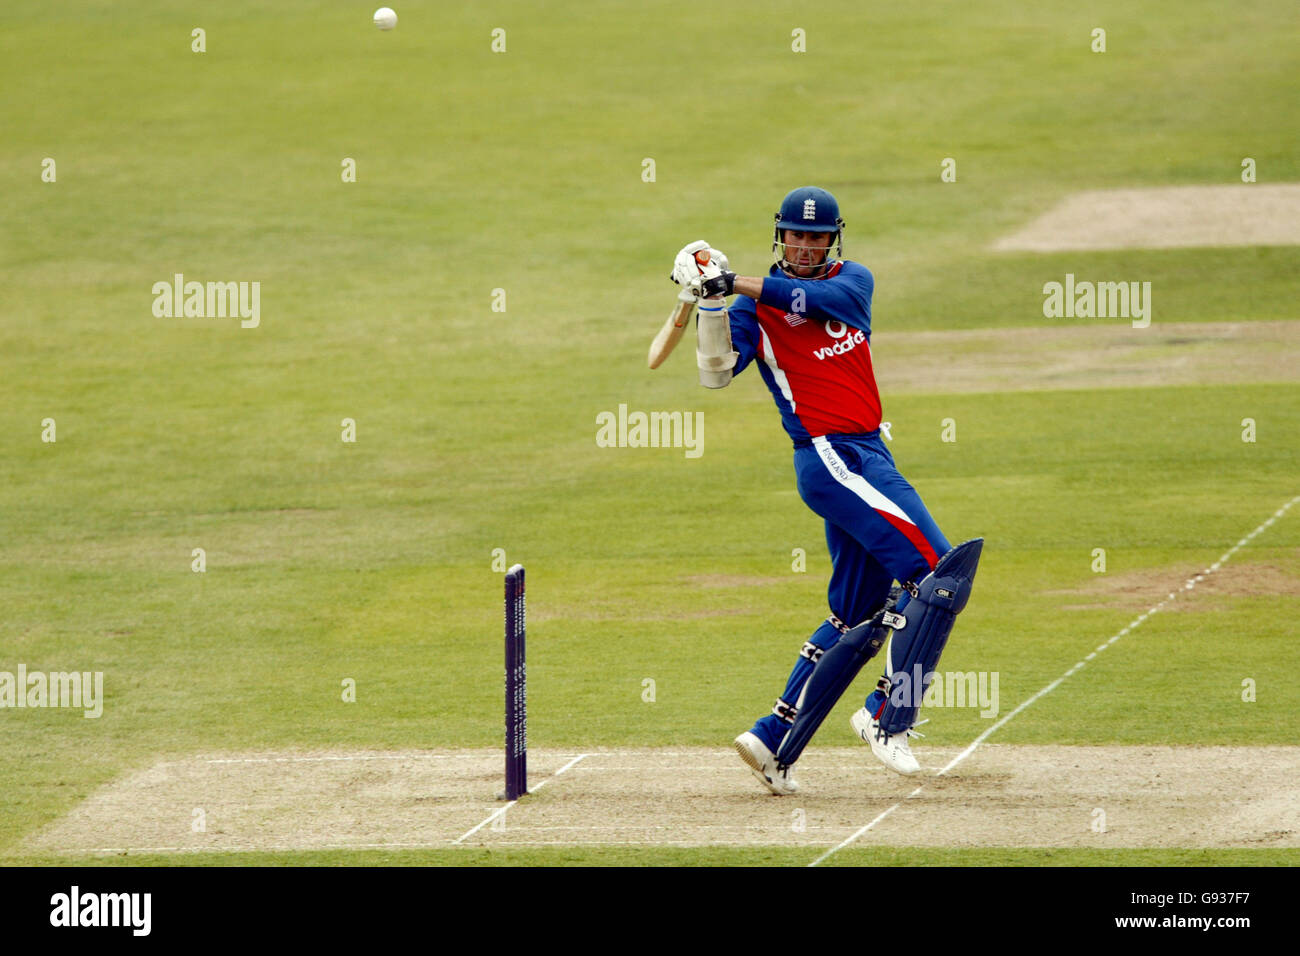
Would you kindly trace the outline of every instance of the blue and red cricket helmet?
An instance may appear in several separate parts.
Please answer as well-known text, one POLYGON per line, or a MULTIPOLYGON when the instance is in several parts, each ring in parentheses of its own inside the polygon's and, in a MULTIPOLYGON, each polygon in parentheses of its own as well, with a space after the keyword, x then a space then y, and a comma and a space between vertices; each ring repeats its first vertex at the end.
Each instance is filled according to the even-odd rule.
MULTIPOLYGON (((785 196, 775 217, 773 252, 781 251, 779 262, 785 263, 782 230, 798 230, 806 232, 821 232, 834 233, 835 258, 842 256, 842 239, 845 222, 840 218, 838 202, 829 191, 815 186, 798 187, 785 196)), ((828 252, 823 271, 828 268, 832 260, 828 252)))

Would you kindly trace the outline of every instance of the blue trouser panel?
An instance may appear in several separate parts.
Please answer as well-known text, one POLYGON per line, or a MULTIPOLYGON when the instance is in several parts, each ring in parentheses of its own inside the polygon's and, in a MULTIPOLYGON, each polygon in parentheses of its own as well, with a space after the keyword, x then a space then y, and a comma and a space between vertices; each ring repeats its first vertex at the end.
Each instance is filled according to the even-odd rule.
MULTIPOLYGON (((872 609, 870 600, 857 594, 868 582, 861 573, 869 559, 883 568, 889 579, 920 581, 950 546, 915 490, 899 473, 890 452, 876 433, 852 438, 841 436, 815 440, 813 445, 796 449, 795 464, 799 492, 806 505, 840 533, 842 555, 836 558, 836 545, 828 529, 828 540, 836 566, 831 578, 831 608, 860 601, 862 614, 872 609), (849 562, 841 575, 839 564, 849 562)), ((845 621, 852 627, 860 619, 845 621)))
POLYGON ((827 592, 829 608, 848 626, 855 626, 876 610, 886 598, 895 577, 877 560, 847 531, 827 519, 825 523, 825 536, 832 563, 832 571, 827 592))
MULTIPOLYGON (((877 432, 859 436, 835 436, 795 450, 794 461, 799 493, 807 505, 824 520, 827 544, 833 564, 827 599, 832 613, 850 628, 862 622, 884 603, 893 580, 918 581, 928 573, 934 561, 950 547, 913 487, 897 471, 892 456, 877 432)), ((752 730, 775 754, 791 723, 772 713, 758 720, 752 730)), ((802 655, 797 661, 778 704, 795 705, 815 663, 802 655)), ((824 652, 840 639, 840 630, 823 621, 808 641, 824 652)))

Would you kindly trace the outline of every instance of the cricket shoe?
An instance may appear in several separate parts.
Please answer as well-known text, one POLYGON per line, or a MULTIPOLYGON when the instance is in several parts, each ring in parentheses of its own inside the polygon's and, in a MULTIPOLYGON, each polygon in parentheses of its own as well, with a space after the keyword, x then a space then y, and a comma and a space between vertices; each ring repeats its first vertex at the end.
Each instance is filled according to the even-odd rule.
POLYGON ((798 785, 792 776, 792 767, 779 765, 775 757, 758 736, 747 730, 735 739, 734 746, 741 758, 763 784, 775 795, 790 795, 798 790, 798 785))
POLYGON ((895 734, 888 734, 881 729, 879 723, 865 707, 851 715, 850 721, 852 728, 864 742, 870 744, 873 754, 889 768, 901 774, 910 775, 920 770, 919 764, 911 752, 907 740, 908 734, 917 735, 911 730, 895 734))

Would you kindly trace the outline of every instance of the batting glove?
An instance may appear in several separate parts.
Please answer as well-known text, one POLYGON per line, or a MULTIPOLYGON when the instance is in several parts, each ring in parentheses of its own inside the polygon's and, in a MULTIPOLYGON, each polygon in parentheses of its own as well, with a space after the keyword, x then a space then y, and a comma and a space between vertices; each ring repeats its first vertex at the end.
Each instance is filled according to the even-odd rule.
POLYGON ((695 257, 696 253, 710 249, 706 240, 698 240, 683 247, 676 256, 670 278, 679 285, 689 286, 693 280, 699 279, 701 275, 701 270, 695 257))
POLYGON ((702 280, 700 295, 704 298, 714 298, 734 295, 734 286, 737 273, 723 270, 721 274, 702 280))
POLYGON ((703 272, 696 255, 707 250, 709 264, 717 270, 726 271, 730 268, 727 256, 719 250, 711 248, 705 240, 698 240, 687 245, 677 254, 670 278, 679 285, 688 286, 695 280, 700 278, 703 272))

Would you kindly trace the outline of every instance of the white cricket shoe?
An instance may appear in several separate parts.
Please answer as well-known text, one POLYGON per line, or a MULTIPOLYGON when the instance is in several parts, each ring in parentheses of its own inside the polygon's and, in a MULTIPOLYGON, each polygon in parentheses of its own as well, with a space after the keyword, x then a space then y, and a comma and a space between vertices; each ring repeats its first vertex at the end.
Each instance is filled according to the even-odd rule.
POLYGON ((792 767, 779 767, 774 756, 758 736, 747 730, 735 739, 734 746, 741 758, 763 784, 775 795, 790 795, 798 790, 798 783, 792 778, 792 767))
POLYGON ((901 774, 907 775, 916 773, 921 767, 911 752, 907 741, 908 733, 886 734, 868 710, 864 707, 852 715, 850 721, 852 728, 864 742, 870 744, 873 754, 889 768, 901 774))

